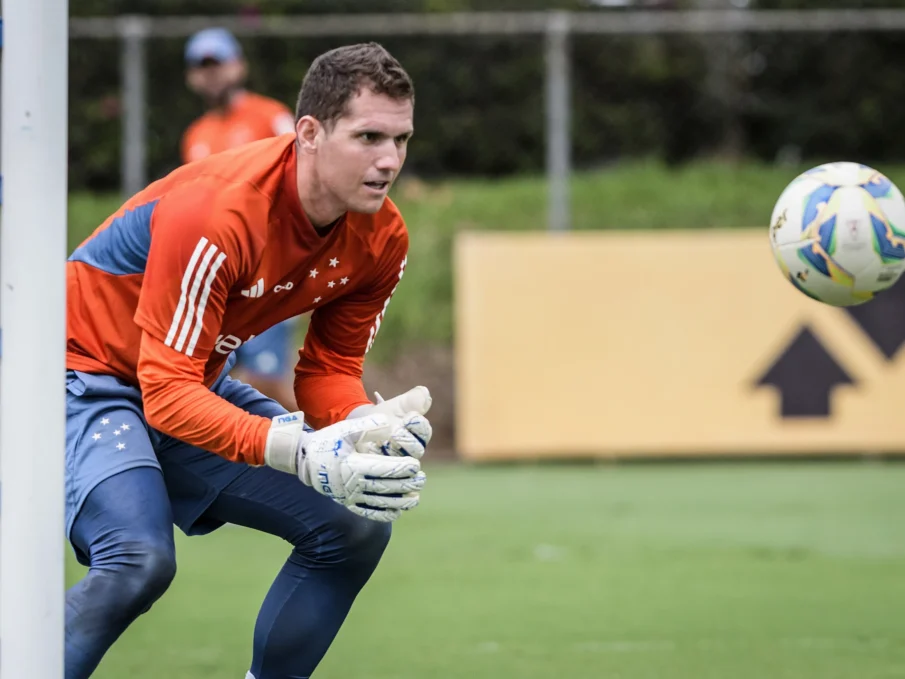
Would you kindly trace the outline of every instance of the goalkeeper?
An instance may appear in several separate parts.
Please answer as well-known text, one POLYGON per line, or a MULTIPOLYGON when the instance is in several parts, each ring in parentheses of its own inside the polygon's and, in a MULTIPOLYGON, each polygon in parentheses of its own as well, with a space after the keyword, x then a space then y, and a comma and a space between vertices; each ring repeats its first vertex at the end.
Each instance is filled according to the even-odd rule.
POLYGON ((293 132, 221 153, 177 169, 132 197, 73 252, 68 263, 66 530, 78 558, 89 567, 86 577, 67 592, 65 678, 88 678, 118 636, 165 592, 176 571, 172 524, 190 535, 205 534, 228 522, 274 534, 289 542, 293 550, 272 584, 256 619, 249 679, 308 678, 326 652, 357 595, 374 570, 389 540, 391 522, 418 504, 424 478, 419 461, 431 436, 428 391, 421 386, 386 402, 370 403, 361 384, 362 366, 405 268, 408 243, 407 227, 386 194, 402 167, 413 124, 414 85, 399 63, 380 46, 372 43, 334 49, 315 60, 301 85, 293 132), (294 391, 301 412, 293 413, 228 374, 236 348, 273 325, 310 310, 311 324, 297 364, 294 391))

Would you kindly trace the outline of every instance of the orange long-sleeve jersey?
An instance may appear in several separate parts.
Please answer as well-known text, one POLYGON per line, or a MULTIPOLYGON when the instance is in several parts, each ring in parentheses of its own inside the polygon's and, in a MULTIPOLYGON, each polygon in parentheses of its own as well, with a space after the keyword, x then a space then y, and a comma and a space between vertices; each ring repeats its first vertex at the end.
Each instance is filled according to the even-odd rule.
POLYGON ((343 418, 356 406, 368 403, 361 381, 364 357, 373 342, 390 299, 404 271, 409 234, 398 211, 389 198, 376 215, 348 213, 324 236, 320 236, 305 216, 297 192, 295 135, 289 134, 243 146, 182 167, 135 195, 73 252, 68 261, 67 368, 113 375, 140 388, 149 425, 165 433, 235 461, 261 464, 270 420, 239 410, 209 390, 232 351, 257 334, 290 317, 312 310, 309 330, 296 367, 295 393, 308 422, 317 428, 343 418))
POLYGON ((209 111, 197 119, 186 129, 181 141, 181 153, 183 162, 188 163, 251 142, 290 132, 294 129, 294 117, 288 108, 279 101, 247 91, 238 92, 225 110, 209 111))

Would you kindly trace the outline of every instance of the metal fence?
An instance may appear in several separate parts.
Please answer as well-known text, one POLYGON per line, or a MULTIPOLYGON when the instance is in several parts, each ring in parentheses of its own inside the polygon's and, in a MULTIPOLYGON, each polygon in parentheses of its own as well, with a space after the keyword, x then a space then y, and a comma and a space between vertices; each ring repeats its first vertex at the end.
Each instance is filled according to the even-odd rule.
POLYGON ((570 227, 569 180, 571 169, 570 121, 571 117, 570 36, 576 34, 645 35, 670 34, 718 34, 856 31, 905 31, 905 10, 787 10, 765 11, 741 9, 733 10, 554 12, 349 15, 236 17, 232 16, 159 17, 127 16, 99 18, 73 18, 70 23, 71 39, 115 39, 121 42, 121 80, 123 107, 122 190, 128 196, 146 184, 146 74, 148 69, 146 39, 186 37, 197 30, 213 25, 225 26, 240 37, 310 37, 358 36, 365 37, 445 35, 543 35, 546 59, 545 94, 546 168, 548 183, 548 225, 551 230, 566 230, 570 227))

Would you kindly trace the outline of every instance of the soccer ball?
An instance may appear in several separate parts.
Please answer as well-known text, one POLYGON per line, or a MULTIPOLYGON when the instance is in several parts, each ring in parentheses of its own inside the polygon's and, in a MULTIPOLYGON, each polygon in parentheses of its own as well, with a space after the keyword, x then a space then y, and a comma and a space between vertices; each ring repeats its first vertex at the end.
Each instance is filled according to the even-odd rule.
POLYGON ((850 162, 836 162, 818 166, 796 177, 782 193, 775 206, 771 217, 770 240, 776 260, 786 278, 800 291, 816 300, 835 306, 852 306, 869 301, 876 293, 893 285, 905 269, 905 200, 897 187, 881 173, 867 166, 850 162))

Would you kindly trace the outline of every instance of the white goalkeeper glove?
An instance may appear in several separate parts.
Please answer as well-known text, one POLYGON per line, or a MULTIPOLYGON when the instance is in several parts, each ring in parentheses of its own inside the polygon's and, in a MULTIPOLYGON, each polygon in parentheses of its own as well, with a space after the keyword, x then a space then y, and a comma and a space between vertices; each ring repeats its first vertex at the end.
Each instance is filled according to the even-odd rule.
POLYGON ((265 449, 265 463, 273 468, 297 475, 304 484, 342 504, 355 513, 369 519, 383 522, 394 521, 405 511, 417 507, 426 478, 417 459, 388 457, 363 451, 382 446, 391 431, 388 418, 382 414, 345 420, 317 431, 307 429, 303 423, 303 413, 297 412, 273 418, 265 449))
POLYGON ((357 407, 350 413, 349 418, 375 415, 384 415, 389 418, 390 433, 386 441, 380 442, 373 441, 366 444, 367 452, 392 456, 422 458, 432 435, 432 428, 426 416, 432 402, 429 390, 423 386, 418 386, 389 400, 385 400, 375 391, 377 403, 357 407))

